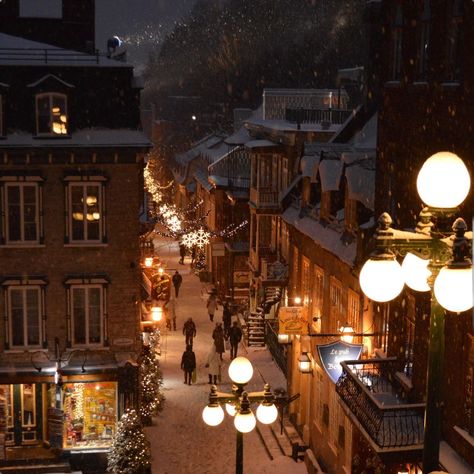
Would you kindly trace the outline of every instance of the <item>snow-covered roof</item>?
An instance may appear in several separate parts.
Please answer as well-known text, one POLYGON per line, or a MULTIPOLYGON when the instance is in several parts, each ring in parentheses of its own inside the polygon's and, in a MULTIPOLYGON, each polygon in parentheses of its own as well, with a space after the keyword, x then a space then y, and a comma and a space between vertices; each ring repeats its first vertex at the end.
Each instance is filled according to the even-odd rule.
POLYGON ((293 207, 289 207, 282 215, 283 220, 294 227, 299 231, 311 238, 314 242, 318 244, 323 248, 329 251, 334 255, 338 256, 340 260, 353 267, 356 256, 357 245, 355 241, 346 246, 341 240, 341 234, 336 230, 328 226, 325 227, 316 220, 309 217, 299 217, 299 210, 293 207))
POLYGON ((199 169, 193 173, 193 175, 196 180, 202 187, 208 191, 212 190, 212 186, 208 179, 207 174, 203 171, 199 169))
POLYGON ((242 145, 246 143, 251 139, 249 135, 248 131, 245 127, 241 127, 241 128, 232 134, 232 135, 225 139, 225 142, 230 145, 242 145))
POLYGON ((21 66, 43 66, 47 64, 51 66, 90 67, 133 67, 125 62, 108 58, 103 54, 89 54, 77 51, 64 49, 56 46, 2 33, 0 33, 0 65, 21 66))
POLYGON ((317 176, 319 167, 320 159, 320 155, 306 155, 301 158, 300 166, 301 172, 303 177, 311 177, 310 181, 313 183, 317 181, 317 176))
POLYGON ((369 148, 376 149, 377 141, 377 133, 378 115, 376 112, 365 124, 363 128, 355 135, 351 143, 356 149, 365 148, 369 148))
POLYGON ((245 147, 250 149, 262 147, 274 147, 279 145, 269 140, 262 139, 258 139, 256 140, 252 140, 246 143, 245 142, 245 147))
POLYGON ((375 153, 370 157, 366 157, 357 159, 355 158, 361 154, 355 153, 344 153, 342 159, 344 162, 344 158, 348 159, 347 156, 354 155, 351 164, 345 166, 345 176, 347 180, 348 190, 348 195, 350 199, 354 199, 360 202, 369 209, 374 210, 375 178, 375 153))
POLYGON ((55 81, 56 81, 69 88, 75 88, 75 86, 65 81, 53 74, 48 74, 43 76, 39 79, 32 83, 26 85, 28 86, 26 87, 33 88, 45 81, 51 78, 55 81))
MULTIPOLYGON (((299 127, 297 123, 289 122, 285 120, 265 120, 262 118, 251 118, 245 121, 251 125, 259 127, 266 127, 266 128, 278 131, 300 131, 333 133, 339 130, 345 124, 336 124, 332 123, 327 126, 322 126, 321 123, 301 123, 299 127)), ((353 116, 351 116, 346 120, 351 120, 353 116)))
POLYGON ((45 137, 37 138, 30 133, 22 132, 9 133, 0 142, 0 147, 3 148, 7 147, 12 148, 16 147, 20 148, 25 147, 44 148, 42 147, 52 148, 85 147, 150 147, 151 143, 141 130, 120 129, 83 129, 71 133, 68 137, 55 137, 47 138, 45 137))
POLYGON ((333 159, 325 159, 320 162, 319 167, 319 172, 321 183, 321 188, 323 192, 328 191, 335 191, 339 190, 340 182, 341 177, 343 168, 343 164, 341 160, 333 159))

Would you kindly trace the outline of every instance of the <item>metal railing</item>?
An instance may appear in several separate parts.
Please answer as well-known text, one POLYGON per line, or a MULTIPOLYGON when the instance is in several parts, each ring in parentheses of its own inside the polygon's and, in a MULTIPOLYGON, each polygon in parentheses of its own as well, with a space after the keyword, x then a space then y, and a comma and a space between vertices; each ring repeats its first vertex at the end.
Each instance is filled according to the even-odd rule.
POLYGON ((24 61, 43 64, 52 64, 66 62, 76 62, 88 64, 100 64, 100 59, 106 57, 105 53, 101 53, 97 50, 90 54, 80 52, 63 50, 59 48, 0 48, 0 62, 9 61, 18 61, 20 64, 24 61))
POLYGON ((386 359, 370 359, 358 361, 349 361, 341 362, 343 372, 336 385, 336 391, 372 440, 381 450, 392 448, 420 449, 423 443, 425 403, 406 403, 396 384, 395 374, 398 362, 395 357, 386 359))
POLYGON ((273 326, 277 323, 269 321, 265 321, 266 327, 265 335, 266 339, 266 344, 275 361, 286 377, 287 375, 287 357, 286 350, 285 346, 279 343, 277 333, 276 327, 273 326))
POLYGON ((343 109, 316 109, 294 108, 287 108, 285 111, 285 120, 291 123, 310 124, 316 124, 325 122, 331 124, 343 124, 353 112, 351 110, 343 109))
POLYGON ((278 198, 279 194, 278 190, 271 188, 262 187, 258 188, 250 187, 250 199, 255 205, 260 206, 278 206, 279 202, 278 198))

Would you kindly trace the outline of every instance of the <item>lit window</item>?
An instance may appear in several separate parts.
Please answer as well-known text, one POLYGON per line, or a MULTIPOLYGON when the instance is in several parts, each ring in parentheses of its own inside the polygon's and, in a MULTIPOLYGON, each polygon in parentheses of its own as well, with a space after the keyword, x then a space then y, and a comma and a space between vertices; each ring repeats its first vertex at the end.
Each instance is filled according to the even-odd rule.
POLYGON ((104 315, 103 306, 104 290, 103 285, 74 285, 70 287, 71 295, 71 311, 72 345, 98 345, 103 344, 104 339, 103 334, 103 323, 104 315))
POLYGON ((4 221, 3 238, 3 243, 16 245, 36 243, 40 243, 39 206, 39 202, 40 188, 37 182, 7 182, 4 184, 3 201, 4 205, 3 210, 5 217, 4 221))
POLYGON ((41 286, 10 286, 6 287, 7 295, 8 338, 7 345, 10 348, 28 348, 41 347, 42 343, 42 317, 41 313, 42 303, 42 296, 41 286))
POLYGON ((37 130, 37 135, 68 135, 68 126, 67 103, 66 96, 62 94, 52 93, 48 93, 46 94, 39 94, 36 98, 36 108, 37 130))
POLYGON ((102 204, 103 194, 102 183, 87 182, 87 183, 82 182, 80 183, 69 183, 68 193, 69 201, 69 228, 70 242, 102 242, 103 214, 103 208, 102 204))

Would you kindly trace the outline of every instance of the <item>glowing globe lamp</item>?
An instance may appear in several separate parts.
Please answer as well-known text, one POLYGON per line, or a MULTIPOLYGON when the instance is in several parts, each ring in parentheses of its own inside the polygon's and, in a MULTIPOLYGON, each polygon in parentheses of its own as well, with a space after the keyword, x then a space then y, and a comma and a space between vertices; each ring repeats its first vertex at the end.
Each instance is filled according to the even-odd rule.
POLYGON ((264 402, 258 406, 256 413, 257 418, 261 423, 266 424, 270 424, 276 421, 278 417, 278 411, 274 403, 268 404, 264 402))
POLYGON ((466 311, 472 308, 474 304, 473 297, 473 277, 472 266, 454 267, 447 266, 441 269, 434 283, 434 292, 437 300, 442 307, 449 311, 458 313, 466 311))
POLYGON ((470 186, 470 175, 463 161, 456 155, 450 152, 444 151, 435 154, 426 160, 419 172, 417 180, 417 187, 419 195, 423 202, 430 207, 439 208, 454 208, 463 202, 469 192, 470 186))
POLYGON ((248 359, 244 357, 240 356, 234 359, 231 363, 229 367, 228 372, 229 376, 234 383, 240 385, 244 385, 248 383, 251 379, 253 375, 253 369, 252 365, 248 359))
POLYGON ((400 264, 394 259, 374 259, 370 258, 364 265, 361 270, 359 277, 360 286, 365 295, 374 301, 381 302, 386 302, 392 300, 400 294, 404 285, 403 274, 400 264))
POLYGON ((237 412, 234 419, 234 425, 237 430, 242 433, 249 433, 255 428, 256 424, 256 419, 254 415, 251 410, 246 410, 243 412, 237 412))
POLYGON ((402 270, 405 283, 412 289, 416 291, 423 292, 430 291, 430 287, 428 284, 428 279, 432 272, 427 268, 430 260, 423 259, 409 252, 405 257, 402 263, 402 270))
POLYGON ((219 404, 215 403, 211 403, 204 408, 202 413, 202 417, 205 423, 210 426, 217 426, 223 421, 224 417, 224 412, 222 408, 219 404))
POLYGON ((230 403, 226 403, 225 406, 226 411, 230 417, 231 416, 234 417, 237 411, 235 405, 234 405, 230 403))

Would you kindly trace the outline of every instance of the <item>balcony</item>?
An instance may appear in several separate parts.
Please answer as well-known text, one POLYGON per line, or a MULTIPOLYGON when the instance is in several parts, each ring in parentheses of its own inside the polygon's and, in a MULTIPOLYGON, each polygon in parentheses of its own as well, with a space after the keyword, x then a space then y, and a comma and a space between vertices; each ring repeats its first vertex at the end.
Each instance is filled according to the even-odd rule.
POLYGON ((386 359, 372 359, 341 362, 343 372, 336 385, 336 390, 342 401, 342 406, 355 425, 359 427, 361 431, 373 449, 380 454, 398 451, 411 451, 417 456, 421 452, 423 443, 425 403, 407 403, 402 386, 398 384, 395 374, 398 367, 397 358, 386 359))
POLYGON ((285 111, 285 120, 291 123, 308 124, 328 124, 328 126, 332 124, 342 125, 352 114, 352 111, 345 109, 332 109, 328 108, 316 109, 309 109, 301 108, 297 109, 293 108, 287 108, 285 111))
POLYGON ((279 208, 279 198, 278 200, 279 193, 277 189, 269 187, 261 187, 257 188, 251 187, 250 190, 250 200, 256 207, 261 208, 279 208))
POLYGON ((252 267, 255 271, 259 271, 264 279, 266 279, 266 274, 268 267, 268 265, 276 261, 277 257, 276 251, 269 247, 260 245, 258 249, 258 254, 255 249, 251 248, 249 254, 249 260, 252 267), (262 273, 265 272, 265 275, 262 273))

